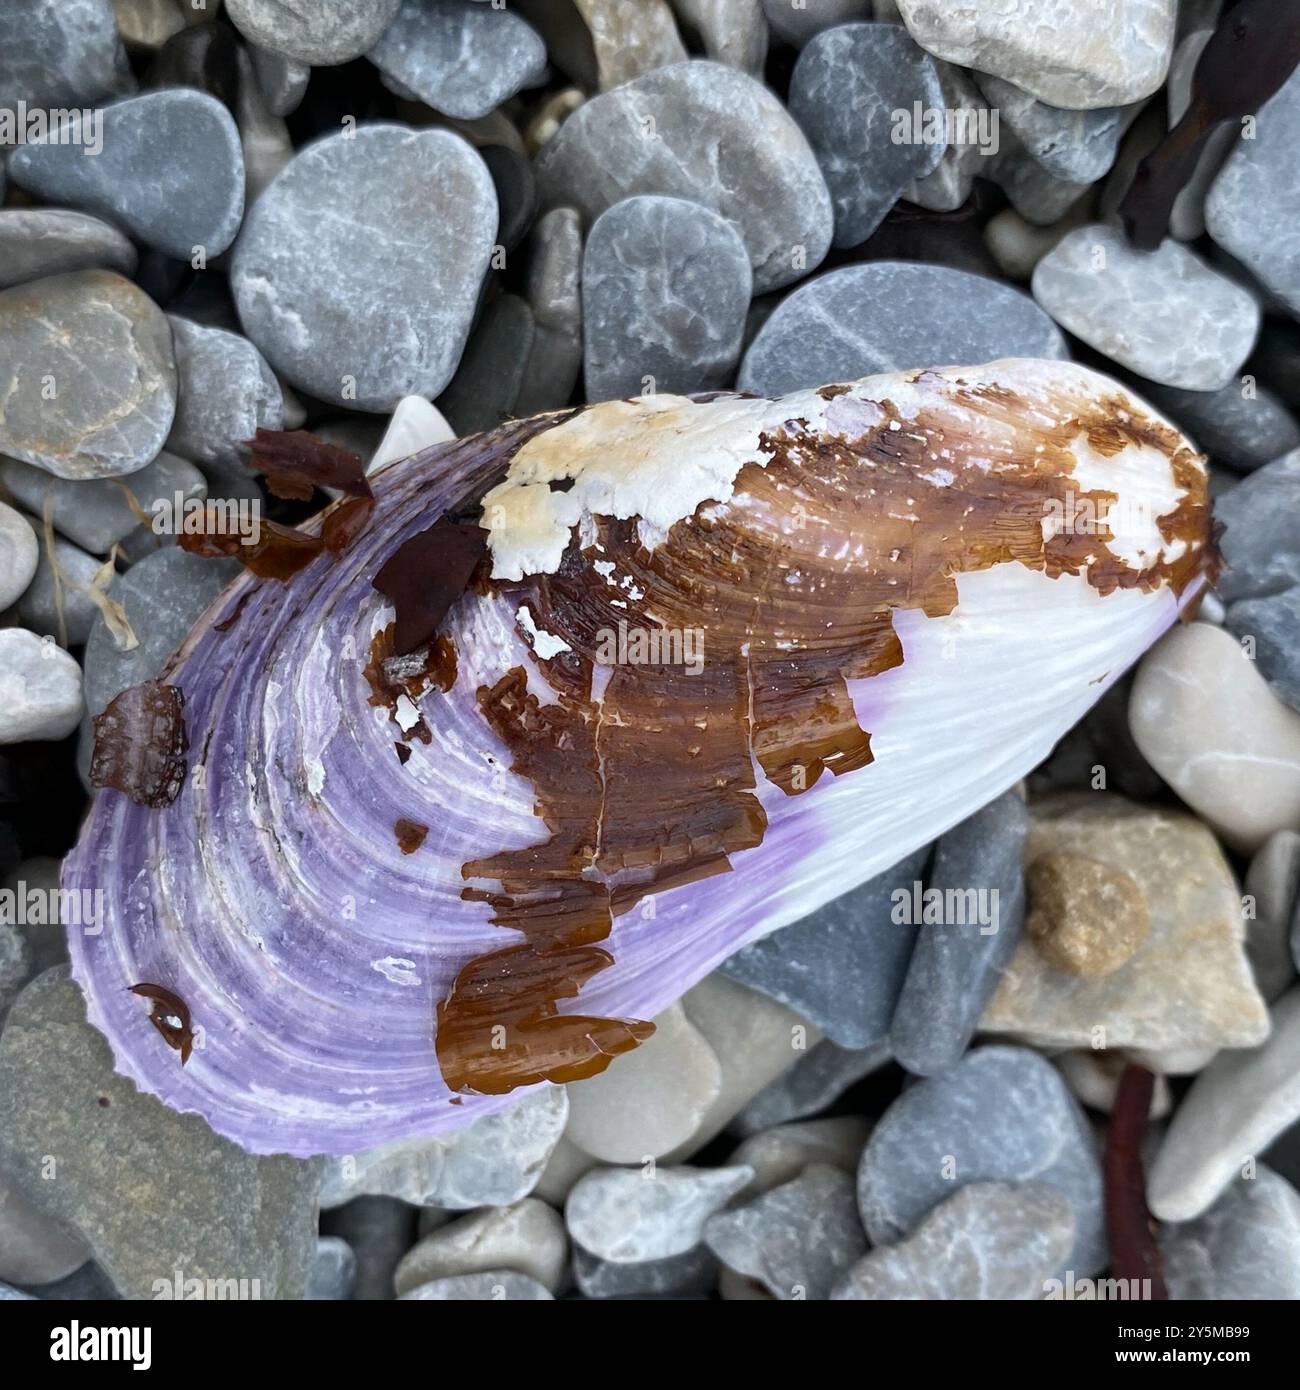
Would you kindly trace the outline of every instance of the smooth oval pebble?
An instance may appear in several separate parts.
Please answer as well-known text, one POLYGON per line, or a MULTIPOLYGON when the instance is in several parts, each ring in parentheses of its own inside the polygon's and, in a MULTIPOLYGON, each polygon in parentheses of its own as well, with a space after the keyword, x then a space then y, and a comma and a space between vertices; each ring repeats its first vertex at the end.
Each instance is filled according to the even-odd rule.
POLYGON ((938 1205, 907 1239, 865 1255, 830 1293, 831 1300, 1040 1300, 1047 1294, 1052 1276, 1061 1269, 1075 1242, 1076 1222, 1067 1196, 1053 1187, 1038 1183, 972 1182, 938 1205))
POLYGON ((39 558, 39 547, 35 531, 27 518, 5 503, 0 502, 0 611, 11 607, 27 589, 36 571, 39 558))
POLYGON ((1152 1213, 1159 1221, 1186 1222, 1204 1214, 1239 1173, 1246 1160, 1262 1154, 1274 1140, 1300 1118, 1300 987, 1294 987, 1272 1007, 1272 1036, 1260 1047, 1245 1051, 1223 1051, 1197 1078, 1173 1116, 1148 1175, 1147 1198, 1152 1213))
POLYGON ((532 85, 544 72, 547 57, 545 43, 528 22, 505 6, 469 3, 465 0, 403 0, 395 18, 366 56, 370 62, 433 109, 453 117, 470 121, 487 115, 522 88, 532 85))
POLYGON ((1016 357, 1067 358, 1065 340, 1051 320, 1026 294, 994 280, 950 267, 913 262, 879 261, 835 270, 806 282, 781 302, 747 350, 737 380, 738 389, 770 396, 877 373, 1016 357))
POLYGON ((822 261, 830 245, 833 227, 832 205, 821 171, 803 133, 771 91, 747 75, 710 61, 696 60, 654 70, 581 105, 540 152, 536 163, 544 206, 575 206, 590 223, 619 199, 638 194, 658 194, 686 199, 712 210, 735 225, 750 255, 756 294, 792 283, 822 261))
POLYGON ((589 401, 602 401, 658 392, 685 394, 728 386, 738 360, 752 287, 752 275, 745 246, 731 224, 710 210, 680 199, 653 196, 627 198, 601 214, 590 231, 581 265, 586 394, 589 401))
POLYGON ((1069 0, 972 0, 897 0, 898 11, 917 42, 938 57, 1013 81, 1043 101, 1065 108, 1085 109, 1126 104, 1152 95, 1164 81, 1173 51, 1176 0, 1108 0, 1083 6, 1069 0))
POLYGON ((238 130, 225 105, 206 93, 187 87, 150 92, 112 104, 102 111, 102 150, 95 151, 88 132, 81 136, 78 116, 71 123, 81 137, 77 143, 29 142, 12 155, 8 170, 14 181, 47 201, 69 203, 114 220, 138 240, 176 258, 188 261, 200 250, 212 258, 228 248, 239 229, 244 207, 244 165, 238 130))
POLYGON ((231 284, 245 332, 275 367, 299 388, 322 399, 361 410, 388 411, 405 395, 436 396, 450 382, 466 339, 496 233, 497 205, 491 178, 481 159, 462 139, 448 132, 379 124, 324 138, 297 154, 251 208, 232 261, 231 284))
POLYGON ((799 1175, 756 1198, 711 1217, 705 1225, 705 1240, 710 1249, 729 1269, 761 1282, 775 1298, 789 1300, 824 1300, 837 1281, 866 1252, 867 1243, 858 1218, 852 1176, 838 1168, 812 1162, 799 1175))
POLYGON ((1142 660, 1132 690, 1129 718, 1134 740, 1152 767, 1229 845, 1246 855, 1255 852, 1274 831, 1300 826, 1300 713, 1283 705, 1230 632, 1202 623, 1193 623, 1168 633, 1142 660))
POLYGON ((26 1285, 48 1284, 64 1278, 82 1266, 91 1256, 90 1250, 74 1232, 68 1231, 42 1212, 5 1174, 0 1173, 0 1279, 26 1285))
POLYGON ((912 180, 928 176, 943 157, 946 141, 934 143, 915 137, 900 141, 895 113, 943 108, 944 100, 935 63, 899 25, 847 24, 822 31, 803 48, 790 82, 789 111, 808 138, 833 199, 836 247, 856 247, 871 235, 912 180))
POLYGON ((684 1254, 700 1243, 706 1220, 754 1180, 754 1169, 745 1166, 711 1168, 597 1169, 580 1178, 569 1193, 564 1215, 571 1237, 594 1256, 620 1263, 640 1263, 684 1254))
POLYGON ((858 1195, 864 1224, 873 1245, 889 1245, 916 1230, 929 1212, 958 1188, 977 1181, 1039 1181, 1061 1190, 1071 1201, 1078 1229, 1067 1265, 1079 1276, 1091 1276, 1106 1264, 1100 1161, 1093 1133, 1080 1107, 1048 1060, 1025 1048, 996 1045, 974 1049, 950 1072, 914 1085, 893 1102, 877 1125, 864 1151, 858 1177, 858 1195))
POLYGON ((638 1163, 665 1155, 693 1138, 721 1088, 721 1065, 702 1034, 689 1021, 679 1002, 655 1020, 656 1033, 624 1060, 620 1067, 568 1086, 570 1110, 566 1139, 605 1163, 638 1163))
POLYGON ((266 361, 254 345, 241 335, 169 315, 178 377, 178 404, 166 448, 201 465, 222 464, 243 471, 247 465, 247 446, 259 429, 278 430, 283 426, 283 400, 278 382, 266 361))
POLYGON ((76 727, 82 711, 81 671, 75 660, 51 640, 44 640, 22 627, 0 629, 0 744, 62 739, 76 727))
POLYGON ((394 18, 402 0, 366 0, 362 5, 353 0, 311 0, 311 4, 297 4, 287 0, 226 0, 225 11, 242 34, 254 43, 304 63, 315 65, 338 65, 367 52, 394 18))
POLYGON ((134 472, 158 456, 170 427, 176 404, 176 372, 168 323, 152 300, 128 280, 110 271, 90 270, 54 276, 0 292, 0 379, 9 382, 0 429, 0 452, 36 465, 64 479, 115 477, 134 472))
POLYGON ((453 1221, 423 1238, 398 1264, 393 1283, 399 1296, 432 1280, 508 1268, 532 1278, 554 1293, 565 1272, 568 1246, 563 1223, 556 1211, 537 1198, 526 1198, 508 1207, 490 1207, 453 1221))
POLYGON ((1209 191, 1205 205, 1205 226, 1215 241, 1245 265, 1295 313, 1300 312, 1300 185, 1294 174, 1294 154, 1300 135, 1300 71, 1294 72, 1274 96, 1257 112, 1252 138, 1237 141, 1209 191))
POLYGON ((1032 276, 1033 297, 1057 322, 1099 352, 1144 377, 1168 386, 1207 391, 1223 387, 1240 369, 1254 345, 1260 324, 1260 311, 1253 297, 1176 241, 1166 239, 1154 253, 1133 250, 1120 230, 1100 222, 1072 230, 1037 263, 1032 276))
POLYGON ((0 290, 22 283, 72 271, 100 268, 116 271, 128 277, 135 273, 138 257, 135 247, 118 229, 96 217, 65 208, 12 208, 0 210, 0 290))
POLYGON ((507 1269, 498 1269, 431 1280, 415 1287, 399 1296, 399 1301, 537 1301, 552 1300, 554 1296, 549 1289, 528 1275, 507 1269))

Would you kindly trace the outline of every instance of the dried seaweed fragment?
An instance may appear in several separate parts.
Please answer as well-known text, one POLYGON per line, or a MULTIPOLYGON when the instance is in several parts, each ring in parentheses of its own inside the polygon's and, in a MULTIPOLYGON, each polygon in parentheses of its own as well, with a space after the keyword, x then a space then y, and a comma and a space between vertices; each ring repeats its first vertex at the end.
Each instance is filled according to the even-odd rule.
POLYGON ((183 719, 184 695, 179 687, 150 680, 119 693, 94 721, 94 747, 89 778, 95 787, 117 789, 138 805, 157 808, 169 805, 177 798, 185 779, 188 742, 183 719))
POLYGON ((277 497, 298 500, 309 500, 317 487, 333 487, 353 497, 370 497, 371 493, 362 459, 355 453, 321 439, 306 431, 275 431, 259 428, 253 440, 246 442, 251 454, 250 466, 265 477, 268 490, 277 497))
POLYGON ((427 529, 404 542, 374 576, 373 586, 393 602, 396 616, 394 654, 403 656, 430 642, 452 605, 466 592, 475 570, 486 553, 487 532, 476 524, 443 518, 427 529))
POLYGON ((1106 1141, 1104 1165, 1104 1189, 1106 1228, 1111 1258, 1111 1275, 1119 1280, 1150 1280, 1150 1298, 1162 1300, 1169 1298, 1163 1277, 1162 1263, 1145 1194, 1145 1181, 1141 1153, 1154 1087, 1153 1073, 1130 1063, 1121 1075, 1106 1141))
POLYGON ((173 1050, 179 1051, 182 1067, 187 1063, 193 1047, 194 1035, 189 1007, 177 994, 163 986, 151 983, 137 983, 131 987, 131 992, 153 1001, 153 1006, 149 1015, 149 1020, 173 1050))

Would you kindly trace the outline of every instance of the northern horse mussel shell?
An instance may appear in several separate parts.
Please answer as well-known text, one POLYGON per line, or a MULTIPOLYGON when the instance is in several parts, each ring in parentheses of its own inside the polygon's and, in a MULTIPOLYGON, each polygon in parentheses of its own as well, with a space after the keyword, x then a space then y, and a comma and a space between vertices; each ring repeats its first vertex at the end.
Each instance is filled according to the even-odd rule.
POLYGON ((345 1153, 411 1135, 449 1130, 510 1102, 518 1087, 590 1076, 650 1034, 655 1015, 741 945, 801 918, 943 832, 1021 778, 1201 592, 1215 563, 1203 460, 1181 434, 1113 381, 1069 363, 1011 360, 871 378, 771 399, 648 397, 524 420, 415 455, 376 474, 374 516, 347 550, 321 554, 285 583, 244 575, 209 609, 160 679, 183 703, 183 769, 175 799, 152 808, 102 790, 63 872, 65 888, 106 890, 101 933, 72 932, 73 969, 123 1074, 255 1152, 345 1153), (426 645, 403 652, 393 605, 374 581, 398 554, 430 557, 430 571, 474 537, 479 564, 426 645), (182 1003, 191 1045, 184 1060, 156 1016, 178 1028, 182 1003))

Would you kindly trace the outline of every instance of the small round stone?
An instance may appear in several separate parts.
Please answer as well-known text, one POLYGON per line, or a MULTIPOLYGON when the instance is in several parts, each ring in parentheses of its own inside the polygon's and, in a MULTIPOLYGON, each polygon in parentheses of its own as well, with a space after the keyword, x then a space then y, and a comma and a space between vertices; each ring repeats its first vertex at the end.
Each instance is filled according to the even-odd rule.
POLYGON ((209 258, 227 250, 239 229, 244 207, 244 164, 238 130, 228 110, 216 98, 192 88, 179 87, 147 93, 112 104, 102 111, 102 150, 91 154, 84 143, 31 142, 14 152, 8 167, 14 181, 47 201, 69 203, 113 220, 144 244, 188 262, 200 248, 209 258))
POLYGON ((22 627, 0 629, 0 744, 63 739, 76 727, 82 711, 81 671, 75 660, 51 640, 44 640, 22 627))
POLYGON ((1110 866, 1083 855, 1050 853, 1039 856, 1029 867, 1026 878, 1030 904, 1025 929, 1040 952, 1052 965, 1075 976, 1094 977, 1109 975, 1126 963, 1146 938, 1151 921, 1142 890, 1132 878, 1110 866))
POLYGON ((740 389, 773 396, 803 388, 856 379, 865 375, 950 364, 980 363, 1003 357, 1068 358, 1065 340, 1048 316, 1024 292, 986 277, 945 266, 899 261, 878 261, 836 269, 806 282, 786 298, 764 324, 745 354, 737 384, 740 389))
POLYGON ((338 65, 360 56, 372 47, 397 14, 402 0, 368 0, 362 5, 353 0, 312 0, 311 4, 294 3, 290 0, 226 0, 226 12, 240 32, 254 43, 310 65, 338 65))
POLYGON ((589 401, 620 399, 652 392, 683 393, 716 389, 729 384, 739 355, 752 286, 750 263, 743 243, 730 223, 699 205, 671 197, 633 197, 616 204, 596 220, 584 252, 582 284, 586 391, 589 401))
POLYGON ((64 479, 116 477, 139 470, 159 454, 170 427, 176 403, 176 374, 169 324, 152 300, 127 279, 108 271, 92 270, 50 277, 0 292, 0 379, 9 383, 0 424, 0 453, 37 465, 64 479))
POLYGON ((473 120, 487 115, 503 102, 541 77, 546 65, 546 47, 538 33, 509 8, 457 0, 404 0, 394 21, 367 55, 385 76, 434 109, 454 118, 473 120))
POLYGON ((134 246, 119 230, 96 217, 63 208, 14 208, 0 211, 0 289, 62 273, 97 268, 111 269, 129 277, 135 272, 138 256, 134 246))
POLYGON ((232 261, 231 284, 245 331, 270 362, 297 387, 321 399, 354 409, 387 412, 405 395, 436 396, 450 381, 465 343, 496 235, 497 205, 491 177, 475 150, 451 132, 378 124, 327 137, 299 152, 252 206, 232 261))
POLYGON ((805 46, 793 72, 789 98, 790 111, 811 144, 833 199, 836 247, 857 246, 871 235, 912 181, 931 174, 943 156, 947 141, 927 142, 919 131, 902 140, 894 113, 944 108, 944 100, 935 63, 899 25, 873 24, 844 25, 821 32, 805 46))
POLYGON ((39 558, 39 548, 35 532, 26 518, 5 503, 0 502, 0 611, 9 608, 20 598, 31 582, 36 570, 39 558))
POLYGON ((537 170, 544 207, 575 206, 590 223, 619 199, 640 194, 657 194, 687 199, 718 213, 736 226, 748 250, 758 294, 799 280, 824 259, 833 234, 833 210, 825 182, 805 135, 770 90, 745 74, 713 62, 694 60, 651 71, 581 105, 538 154, 537 170))

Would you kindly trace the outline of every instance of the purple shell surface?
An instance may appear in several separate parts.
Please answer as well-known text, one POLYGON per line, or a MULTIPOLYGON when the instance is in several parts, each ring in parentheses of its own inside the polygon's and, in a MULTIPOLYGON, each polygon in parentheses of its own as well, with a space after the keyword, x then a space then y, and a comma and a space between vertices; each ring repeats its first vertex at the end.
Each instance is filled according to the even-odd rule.
POLYGON ((655 890, 653 912, 619 911, 602 946, 612 958, 559 1012, 649 1021, 740 946, 809 914, 970 814, 1026 774, 1198 593, 1210 552, 1202 461, 1171 428, 1110 380, 1064 363, 1009 362, 883 378, 772 400, 649 398, 516 424, 419 453, 374 475, 377 510, 350 549, 317 559, 286 583, 239 578, 201 619, 163 677, 183 691, 190 774, 174 803, 155 810, 102 790, 64 869, 64 888, 106 891, 102 930, 69 932, 73 970, 121 1071, 141 1088, 255 1152, 343 1154, 458 1127, 517 1098, 450 1089, 439 1061, 434 1018, 466 965, 519 938, 486 901, 465 896, 467 863, 548 841, 537 789, 484 711, 480 692, 519 668, 543 705, 555 698, 549 657, 579 644, 558 611, 523 619, 517 590, 467 591, 444 623, 458 656, 454 685, 415 701, 431 735, 399 763, 392 711, 373 704, 363 670, 394 609, 371 581, 401 544, 484 497, 496 575, 512 582, 536 577, 558 528, 570 571, 578 553, 604 566, 592 519, 624 518, 640 564, 680 543, 684 524, 706 550, 732 525, 763 536, 762 551, 798 604, 802 571, 788 564, 798 488, 814 451, 845 500, 843 546, 817 541, 817 557, 851 580, 854 564, 904 563, 893 543, 869 561, 870 537, 904 526, 940 560, 935 572, 954 600, 891 608, 900 657, 865 677, 843 671, 851 715, 870 736, 870 760, 792 795, 754 750, 752 796, 766 825, 759 842, 730 855, 730 871, 655 890), (1010 550, 959 563, 975 517, 1039 526, 1041 494, 1003 491, 1013 463, 1018 477, 1070 470, 1078 486, 1134 503, 1132 529, 1046 567, 1010 550), (144 981, 164 986, 189 1005, 196 1043, 184 1067, 130 987, 144 981), (916 514, 871 513, 874 479, 915 480, 916 514), (429 829, 417 851, 405 854, 393 830, 405 818, 429 829), (1175 536, 1166 520, 1176 514, 1195 528, 1175 536), (900 458, 899 435, 917 446, 900 458))

